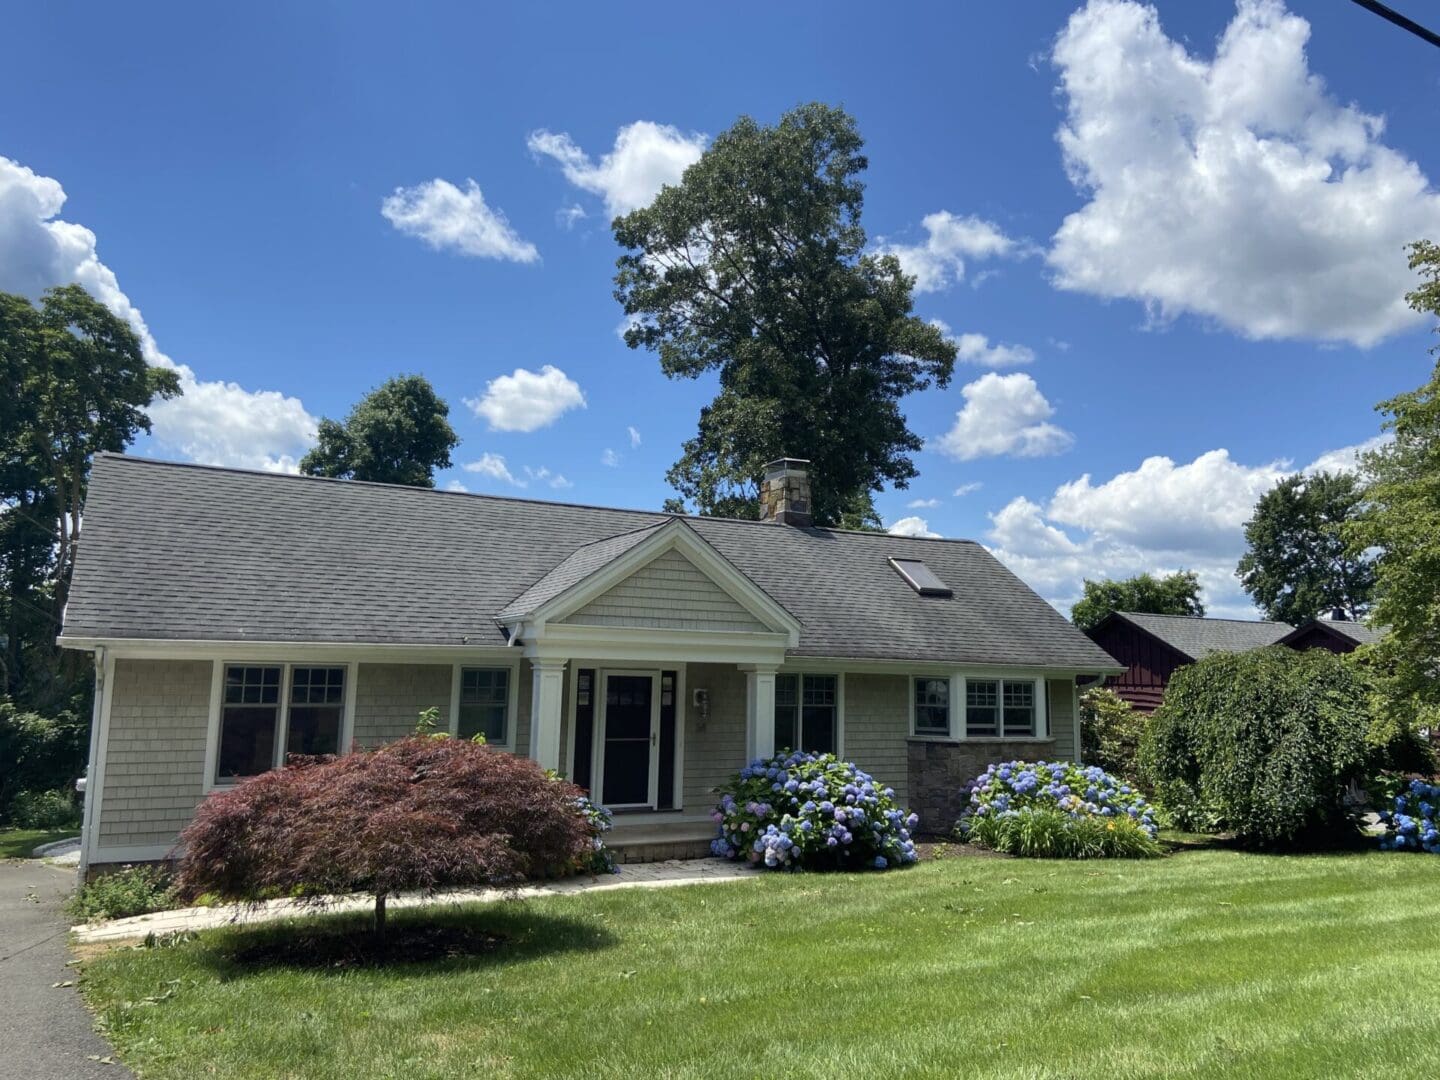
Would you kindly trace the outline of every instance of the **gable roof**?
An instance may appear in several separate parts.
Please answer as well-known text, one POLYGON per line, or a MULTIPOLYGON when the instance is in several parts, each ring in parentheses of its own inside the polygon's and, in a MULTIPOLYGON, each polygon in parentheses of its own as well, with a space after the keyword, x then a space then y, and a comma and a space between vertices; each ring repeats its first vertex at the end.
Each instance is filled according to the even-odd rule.
POLYGON ((1126 621, 1146 632, 1193 660, 1216 652, 1237 653, 1275 644, 1292 631, 1292 627, 1285 622, 1224 619, 1192 616, 1180 616, 1116 611, 1111 617, 1126 621))
POLYGON ((95 460, 62 639, 159 639, 396 644, 504 645, 499 615, 539 596, 553 596, 668 521, 681 520, 724 559, 794 617, 801 627, 794 655, 1113 671, 1116 663, 977 543, 573 505, 171 463, 104 453, 95 460), (891 557, 923 559, 954 591, 953 599, 918 596, 888 564, 891 557))
POLYGON ((1372 644, 1381 640, 1389 633, 1389 627, 1372 627, 1364 623, 1348 620, 1316 619, 1310 620, 1296 628, 1282 639, 1280 643, 1288 645, 1300 639, 1306 634, 1317 630, 1327 632, 1356 646, 1372 644))

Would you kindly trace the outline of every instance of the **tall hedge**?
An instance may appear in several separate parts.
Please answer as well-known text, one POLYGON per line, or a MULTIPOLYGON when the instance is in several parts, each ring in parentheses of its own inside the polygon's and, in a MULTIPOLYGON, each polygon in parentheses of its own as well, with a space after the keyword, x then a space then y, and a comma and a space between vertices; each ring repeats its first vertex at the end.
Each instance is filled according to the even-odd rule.
POLYGON ((1370 741, 1372 681, 1359 666, 1325 650, 1297 652, 1279 646, 1245 653, 1213 655, 1176 672, 1162 702, 1151 719, 1141 745, 1141 766, 1162 794, 1179 792, 1216 811, 1222 823, 1242 840, 1267 848, 1335 842, 1355 830, 1346 805, 1347 787, 1380 765, 1385 752, 1370 741))

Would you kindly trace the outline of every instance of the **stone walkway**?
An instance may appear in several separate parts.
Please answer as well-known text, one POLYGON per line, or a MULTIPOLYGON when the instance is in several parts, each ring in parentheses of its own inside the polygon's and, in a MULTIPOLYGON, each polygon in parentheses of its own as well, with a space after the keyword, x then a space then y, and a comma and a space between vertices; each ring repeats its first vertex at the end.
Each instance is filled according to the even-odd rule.
MULTIPOLYGON (((574 878, 508 890, 445 891, 430 897, 409 894, 389 900, 388 910, 443 904, 458 904, 637 888, 658 888, 755 879, 761 872, 723 860, 709 858, 624 865, 619 873, 601 878, 574 878)), ((195 931, 230 925, 248 925, 302 916, 373 910, 374 899, 366 896, 337 897, 323 906, 287 900, 271 901, 256 905, 224 905, 206 908, 186 908, 123 919, 79 925, 71 930, 79 943, 109 942, 184 931, 195 931)))

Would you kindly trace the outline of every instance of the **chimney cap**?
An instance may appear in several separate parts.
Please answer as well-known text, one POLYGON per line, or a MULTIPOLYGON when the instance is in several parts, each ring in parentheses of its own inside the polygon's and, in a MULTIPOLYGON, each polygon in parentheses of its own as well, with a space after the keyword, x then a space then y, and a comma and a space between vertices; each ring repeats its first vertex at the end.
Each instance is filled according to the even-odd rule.
POLYGON ((808 466, 812 463, 807 459, 802 459, 787 457, 782 457, 765 464, 765 472, 767 477, 773 476, 788 472, 808 472, 808 466))

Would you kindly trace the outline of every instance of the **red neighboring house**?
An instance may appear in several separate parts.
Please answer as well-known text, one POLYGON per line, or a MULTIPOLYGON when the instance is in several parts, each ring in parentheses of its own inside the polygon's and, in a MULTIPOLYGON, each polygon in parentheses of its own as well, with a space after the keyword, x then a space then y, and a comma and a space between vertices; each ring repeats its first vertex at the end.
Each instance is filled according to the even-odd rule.
POLYGON ((1160 703, 1171 675, 1177 668, 1218 651, 1236 653, 1278 644, 1300 651, 1320 647, 1336 653, 1346 653, 1381 639, 1387 630, 1335 617, 1311 620, 1297 628, 1280 621, 1255 621, 1116 612, 1086 633, 1128 670, 1122 675, 1109 677, 1104 684, 1141 711, 1152 712, 1160 703))
POLYGON ((1284 622, 1266 622, 1124 612, 1114 612, 1087 633, 1097 644, 1128 669, 1122 675, 1109 677, 1103 684, 1146 714, 1159 705, 1171 675, 1178 668, 1215 652, 1243 652, 1278 643, 1295 629, 1284 622))

